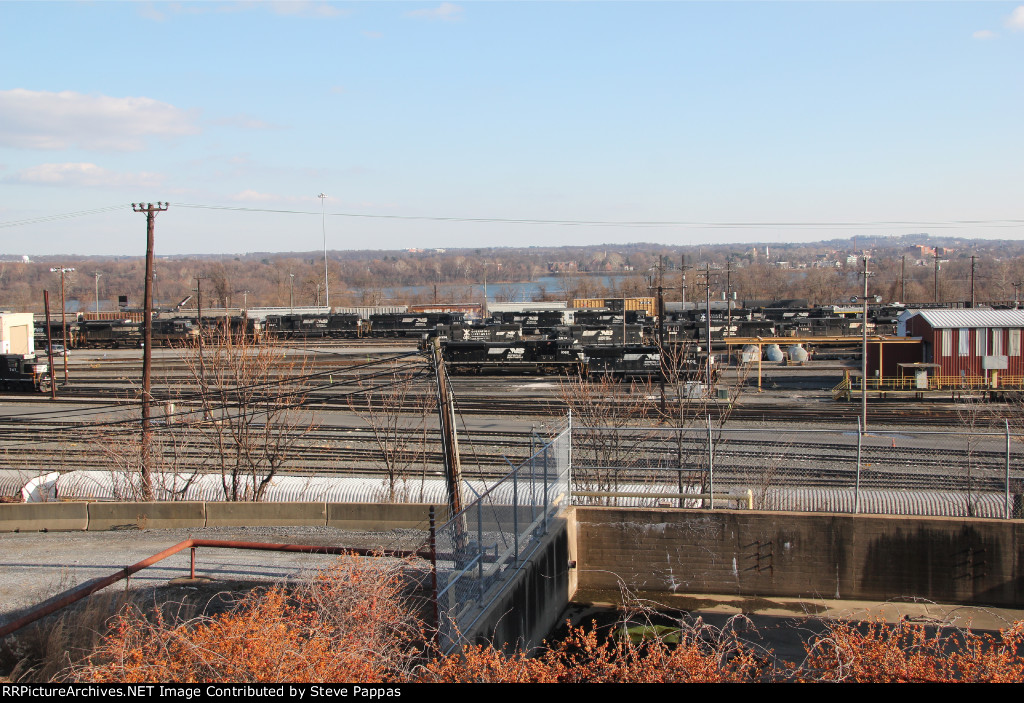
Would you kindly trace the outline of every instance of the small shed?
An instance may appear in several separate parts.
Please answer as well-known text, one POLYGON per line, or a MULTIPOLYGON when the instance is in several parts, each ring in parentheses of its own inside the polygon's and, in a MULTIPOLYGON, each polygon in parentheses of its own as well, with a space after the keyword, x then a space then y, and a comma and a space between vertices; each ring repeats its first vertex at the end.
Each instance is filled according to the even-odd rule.
POLYGON ((0 354, 31 354, 35 353, 34 344, 34 319, 32 313, 22 313, 0 312, 0 354))
POLYGON ((920 310, 905 319, 906 335, 922 338, 924 362, 935 364, 938 385, 947 387, 994 388, 1004 383, 1019 385, 1024 374, 1024 360, 1021 353, 1022 330, 1024 330, 1024 310, 972 309, 930 309, 920 310))

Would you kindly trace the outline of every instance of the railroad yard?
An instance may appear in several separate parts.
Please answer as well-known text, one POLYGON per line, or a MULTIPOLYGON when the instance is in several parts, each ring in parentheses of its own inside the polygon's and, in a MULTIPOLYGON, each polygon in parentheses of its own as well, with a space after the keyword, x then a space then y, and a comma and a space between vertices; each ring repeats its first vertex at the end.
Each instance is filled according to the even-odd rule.
MULTIPOLYGON (((928 401, 870 400, 868 414, 869 432, 860 448, 856 440, 860 403, 833 400, 832 387, 856 361, 821 360, 797 366, 763 365, 760 391, 748 365, 721 369, 717 387, 726 390, 727 399, 704 400, 679 397, 670 385, 664 395, 669 412, 659 415, 663 397, 657 381, 604 387, 602 380, 520 375, 453 377, 465 477, 486 480, 499 477, 530 455, 538 440, 563 424, 571 404, 576 407, 576 426, 609 422, 620 426, 621 440, 629 447, 628 470, 615 480, 632 484, 665 482, 665 471, 702 470, 692 459, 704 455, 702 429, 709 421, 726 440, 717 449, 715 481, 724 489, 767 485, 767 478, 753 474, 771 464, 771 481, 804 487, 853 485, 857 452, 910 452, 896 461, 880 461, 860 478, 860 487, 883 489, 897 483, 904 489, 1000 490, 1006 455, 1003 436, 985 437, 967 445, 942 445, 948 439, 930 433, 964 430, 965 423, 978 424, 980 406, 989 421, 1012 407, 973 399, 934 398, 928 401), (670 437, 661 435, 681 424, 688 429, 670 437), (975 470, 968 475, 961 468, 970 463, 975 470)), ((279 385, 291 379, 302 400, 287 407, 292 437, 277 474, 311 477, 378 476, 405 481, 439 481, 444 472, 434 404, 436 389, 427 356, 417 350, 416 340, 345 340, 281 345, 265 380, 279 385)), ((6 467, 33 473, 124 470, 117 457, 137 445, 142 351, 137 349, 76 349, 66 356, 68 381, 63 383, 63 360, 55 360, 56 400, 45 394, 8 394, 0 397, 0 414, 4 419, 0 445, 6 467)), ((195 349, 155 349, 153 354, 154 436, 173 436, 174 471, 216 472, 216 434, 208 431, 225 409, 204 407, 199 390, 195 349)), ((583 467, 608 461, 607 455, 588 448, 586 432, 580 430, 577 460, 583 467)), ((249 408, 254 414, 246 431, 262 429, 259 408, 249 408)), ((207 364, 215 353, 207 348, 207 364)))

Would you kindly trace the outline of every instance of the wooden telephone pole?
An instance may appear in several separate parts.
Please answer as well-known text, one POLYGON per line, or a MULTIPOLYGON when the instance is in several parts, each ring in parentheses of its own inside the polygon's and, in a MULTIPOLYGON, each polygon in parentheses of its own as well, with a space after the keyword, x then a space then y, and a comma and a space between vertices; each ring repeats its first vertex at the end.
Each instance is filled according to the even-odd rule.
MULTIPOLYGON (((455 518, 462 510, 463 506, 461 496, 461 464, 455 422, 453 399, 446 372, 444 361, 441 354, 440 339, 435 336, 432 347, 432 359, 437 383, 438 409, 440 421, 440 430, 448 490, 451 518, 455 518)), ((460 522, 461 531, 465 532, 464 523, 460 522)))
POLYGON ((159 202, 155 204, 132 203, 133 211, 146 214, 147 224, 147 243, 144 300, 143 337, 143 368, 141 408, 142 439, 141 452, 141 468, 142 490, 144 500, 153 500, 150 454, 151 437, 150 414, 152 400, 151 387, 152 345, 153 286, 155 217, 157 213, 168 210, 169 203, 159 202))

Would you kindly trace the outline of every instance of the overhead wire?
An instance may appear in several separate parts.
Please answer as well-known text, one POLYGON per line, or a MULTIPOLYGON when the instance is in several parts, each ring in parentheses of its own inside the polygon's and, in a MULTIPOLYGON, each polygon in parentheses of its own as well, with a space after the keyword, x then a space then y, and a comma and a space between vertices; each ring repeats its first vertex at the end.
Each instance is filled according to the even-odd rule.
POLYGON ((86 216, 130 208, 129 204, 121 204, 85 210, 65 213, 60 213, 13 221, 4 222, 0 222, 0 228, 22 226, 47 222, 52 221, 86 216))
MULTIPOLYGON (((976 226, 1010 227, 1024 224, 1024 219, 923 220, 826 221, 721 221, 657 220, 653 221, 631 220, 593 220, 571 219, 515 218, 453 216, 403 215, 357 213, 349 212, 327 212, 326 216, 336 217, 393 220, 509 224, 526 225, 641 227, 746 228, 779 227, 838 227, 927 226, 931 227, 976 226)), ((320 210, 291 210, 182 203, 175 206, 187 208, 245 212, 283 214, 322 215, 320 210)))
MULTIPOLYGON (((54 436, 36 438, 3 445, 5 449, 21 449, 35 445, 52 443, 64 435, 72 435, 75 431, 86 430, 108 429, 104 436, 115 437, 133 435, 137 433, 140 420, 136 418, 125 419, 100 423, 81 424, 57 430, 54 436)), ((171 418, 179 418, 202 413, 218 413, 213 420, 221 422, 230 422, 242 417, 243 413, 233 415, 222 412, 234 409, 250 408, 247 404, 236 404, 232 403, 212 407, 198 408, 169 414, 164 418, 166 427, 172 425, 171 418)), ((407 381, 404 379, 396 379, 390 382, 364 388, 337 396, 343 398, 375 392, 407 381)), ((306 395, 317 390, 299 389, 294 391, 261 399, 260 404, 279 401, 290 397, 306 395)), ((270 414, 274 410, 270 407, 244 413, 252 417, 270 414)), ((315 401, 309 401, 287 408, 296 409, 313 403, 315 401)), ((423 375, 426 371, 421 371, 412 377, 414 379, 423 375)), ((325 384, 321 389, 331 387, 325 384)))
MULTIPOLYGON (((286 381, 291 382, 336 374, 340 374, 395 361, 420 354, 416 352, 406 352, 351 366, 337 367, 304 375, 262 383, 231 387, 235 390, 249 390, 286 381)), ((92 408, 79 411, 61 411, 62 418, 71 417, 80 417, 93 414, 121 412, 126 408, 106 406, 102 408, 92 408)), ((44 410, 33 413, 24 413, 16 415, 0 415, 0 423, 7 421, 18 422, 24 418, 43 417, 55 414, 55 410, 44 410)), ((174 401, 186 401, 201 398, 202 392, 198 391, 190 394, 175 397, 174 401)), ((151 401, 151 406, 157 406, 166 401, 151 401)), ((130 407, 138 407, 138 403, 131 403, 130 407)))
MULTIPOLYGON (((582 226, 597 227, 753 229, 785 227, 808 228, 928 227, 935 228, 971 227, 1002 228, 1024 226, 1024 219, 1003 218, 997 219, 898 220, 846 220, 840 221, 760 220, 738 221, 652 220, 619 220, 492 217, 378 214, 353 212, 323 212, 319 210, 280 209, 192 203, 174 203, 175 208, 197 209, 229 212, 324 216, 363 219, 465 223, 484 223, 539 226, 582 226)), ((58 213, 0 223, 0 228, 23 226, 104 213, 129 208, 128 203, 65 213, 58 213)))
MULTIPOLYGON (((282 393, 260 397, 256 402, 263 404, 276 402, 297 396, 305 396, 306 400, 295 408, 326 402, 327 398, 312 398, 312 394, 327 389, 350 386, 354 383, 361 383, 394 373, 394 369, 385 369, 377 373, 343 377, 342 381, 326 383, 311 387, 302 387, 282 393)), ((82 423, 59 429, 58 433, 85 429, 122 428, 121 432, 127 434, 136 432, 140 419, 134 417, 100 422, 82 423)), ((207 406, 170 413, 160 418, 170 423, 176 418, 183 418, 201 413, 222 412, 239 407, 247 401, 221 403, 214 407, 207 406)), ((298 381, 324 376, 333 373, 329 370, 303 376, 279 379, 267 384, 258 384, 241 388, 255 388, 273 385, 291 385, 298 381)), ((346 398, 382 389, 403 381, 397 380, 387 383, 363 388, 331 398, 346 398)), ((359 369, 378 365, 416 354, 417 352, 397 355, 359 365, 359 369)), ((3 445, 8 448, 16 448, 55 441, 49 437, 3 445)), ((236 420, 238 415, 220 415, 219 420, 236 420)), ((169 400, 151 401, 151 407, 158 407, 169 400)), ((109 412, 123 412, 126 407, 110 408, 109 412)), ((189 399, 202 398, 197 394, 190 394, 189 399)), ((181 402, 183 397, 175 397, 172 402, 181 402)), ((255 412, 256 415, 269 413, 268 410, 255 412)), ((53 411, 45 411, 40 415, 51 415, 53 411)), ((332 372, 337 372, 351 367, 341 367, 332 372)), ((413 374, 413 378, 422 375, 423 371, 413 374)), ((233 392, 234 388, 227 388, 227 393, 233 392)), ((139 405, 132 404, 133 409, 139 405)))

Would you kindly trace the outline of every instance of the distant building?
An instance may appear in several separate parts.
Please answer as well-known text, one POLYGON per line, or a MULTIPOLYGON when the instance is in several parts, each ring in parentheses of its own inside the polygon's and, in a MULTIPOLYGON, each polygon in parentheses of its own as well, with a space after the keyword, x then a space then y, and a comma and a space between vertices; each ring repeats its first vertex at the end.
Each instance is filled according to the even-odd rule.
POLYGON ((972 309, 931 309, 905 312, 898 328, 903 335, 922 339, 922 362, 936 364, 936 375, 944 379, 941 385, 952 387, 959 385, 970 386, 998 387, 1000 376, 1021 377, 1024 373, 1024 359, 1021 352, 1022 331, 1024 327, 1024 310, 972 309))
POLYGON ((578 270, 578 263, 575 261, 563 261, 559 262, 548 262, 547 267, 549 272, 555 273, 568 272, 574 272, 578 270))

